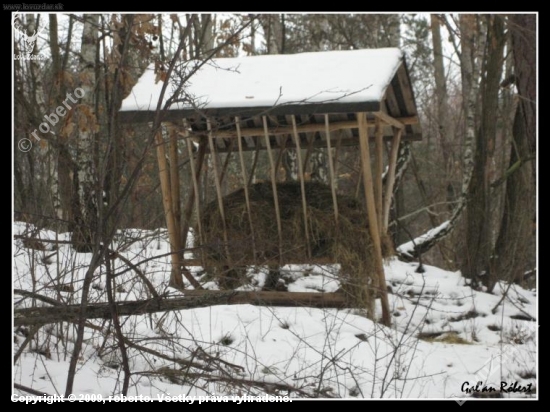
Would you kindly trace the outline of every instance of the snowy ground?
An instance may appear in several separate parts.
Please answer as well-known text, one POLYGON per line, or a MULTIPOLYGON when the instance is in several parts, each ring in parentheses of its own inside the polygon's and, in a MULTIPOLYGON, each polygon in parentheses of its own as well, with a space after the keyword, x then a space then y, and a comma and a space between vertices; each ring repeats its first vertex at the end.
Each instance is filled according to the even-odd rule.
MULTIPOLYGON (((530 393, 518 392, 504 393, 504 397, 537 397, 537 291, 499 283, 491 295, 470 289, 459 274, 424 265, 425 273, 415 273, 417 265, 390 259, 386 264, 387 283, 392 289, 390 299, 393 315, 393 328, 386 328, 367 319, 357 310, 257 307, 250 305, 227 305, 121 318, 124 334, 135 346, 127 348, 131 373, 129 395, 216 395, 271 394, 288 395, 292 398, 316 397, 327 398, 466 398, 473 395, 464 390, 482 382, 478 389, 493 387, 500 393, 501 383, 530 389, 530 393)), ((65 242, 52 249, 53 243, 43 243, 44 247, 29 244, 16 237, 13 247, 13 287, 33 292, 70 304, 79 304, 80 288, 91 254, 75 253, 65 242)), ((48 394, 64 394, 75 328, 64 323, 44 326, 24 350, 13 367, 13 382, 48 394)), ((123 372, 111 322, 97 319, 89 321, 74 387, 75 394, 100 394, 104 397, 121 393, 123 372)), ((167 286, 169 273, 165 231, 127 230, 119 233, 112 248, 139 267, 160 293, 176 297, 184 294, 167 286)), ((293 266, 283 268, 288 291, 331 292, 338 289, 337 267, 293 266)), ((151 294, 131 269, 116 278, 116 296, 119 301, 149 298, 151 294)), ((34 232, 27 224, 16 222, 13 229, 16 235, 63 241, 69 240, 68 235, 43 230, 34 232)), ((104 267, 95 274, 90 295, 90 302, 106 301, 104 267)), ((17 353, 30 328, 14 328, 13 354, 17 353)), ((265 271, 250 271, 254 289, 261 289, 265 277, 265 271)), ((215 283, 206 281, 201 268, 197 267, 191 271, 207 288, 216 289, 215 283)), ((23 308, 34 303, 14 292, 14 308, 23 308)), ((128 267, 120 260, 114 260, 115 272, 121 272, 128 267)), ((38 301, 34 305, 47 305, 38 301)))

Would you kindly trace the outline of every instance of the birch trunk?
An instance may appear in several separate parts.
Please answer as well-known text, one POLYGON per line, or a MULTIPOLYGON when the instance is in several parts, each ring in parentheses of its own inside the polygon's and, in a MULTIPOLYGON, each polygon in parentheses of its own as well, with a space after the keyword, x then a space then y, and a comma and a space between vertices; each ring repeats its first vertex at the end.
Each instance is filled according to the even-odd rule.
POLYGON ((76 227, 73 236, 75 250, 86 252, 90 252, 97 232, 97 215, 96 194, 94 190, 94 131, 97 126, 94 111, 95 65, 97 46, 99 15, 95 14, 85 14, 81 48, 81 64, 80 77, 81 83, 80 88, 83 92, 77 112, 78 121, 77 158, 77 206, 75 212, 76 227))

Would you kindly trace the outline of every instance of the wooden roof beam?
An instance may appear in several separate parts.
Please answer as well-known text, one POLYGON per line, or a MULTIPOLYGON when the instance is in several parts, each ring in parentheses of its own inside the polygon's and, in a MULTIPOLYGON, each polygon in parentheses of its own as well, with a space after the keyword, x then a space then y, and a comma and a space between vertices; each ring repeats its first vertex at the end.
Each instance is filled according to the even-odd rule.
MULTIPOLYGON (((410 125, 420 123, 417 116, 394 118, 382 112, 373 112, 374 115, 378 117, 386 123, 397 128, 404 128, 405 125, 410 125)), ((348 120, 344 121, 330 122, 329 129, 330 132, 346 129, 358 129, 358 124, 356 120, 348 120)), ((321 123, 317 124, 311 123, 297 126, 298 133, 305 133, 326 132, 325 124, 321 123)), ((268 127, 267 134, 272 136, 279 135, 288 135, 294 132, 292 126, 268 127)), ((264 128, 256 127, 250 128, 241 128, 241 136, 246 137, 261 136, 265 134, 264 128)), ((219 131, 211 130, 215 138, 236 138, 237 134, 236 130, 221 130, 219 131)), ((201 136, 207 133, 204 131, 192 131, 191 135, 197 135, 201 136)), ((368 126, 374 128, 374 124, 368 126)))
POLYGON ((386 123, 396 128, 401 129, 401 130, 405 128, 405 123, 404 123, 399 120, 392 117, 386 113, 382 111, 377 111, 379 112, 373 112, 373 113, 377 118, 386 123))

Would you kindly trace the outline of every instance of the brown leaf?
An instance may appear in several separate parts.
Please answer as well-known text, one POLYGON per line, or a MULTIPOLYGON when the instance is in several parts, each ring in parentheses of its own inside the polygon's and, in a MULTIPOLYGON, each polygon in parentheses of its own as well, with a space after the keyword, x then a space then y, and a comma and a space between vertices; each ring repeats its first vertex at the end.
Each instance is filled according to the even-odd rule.
POLYGON ((159 80, 165 82, 167 77, 167 73, 165 72, 158 72, 156 75, 155 80, 155 84, 158 83, 159 80))

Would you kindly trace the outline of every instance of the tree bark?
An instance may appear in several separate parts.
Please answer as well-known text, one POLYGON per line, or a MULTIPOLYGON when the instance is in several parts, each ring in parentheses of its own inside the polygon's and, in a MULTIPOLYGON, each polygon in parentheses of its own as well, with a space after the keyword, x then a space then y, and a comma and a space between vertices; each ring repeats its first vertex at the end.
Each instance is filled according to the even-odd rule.
POLYGON ((511 151, 508 171, 511 171, 506 178, 506 189, 503 214, 493 256, 491 267, 492 276, 510 281, 523 282, 524 273, 531 268, 535 259, 534 253, 535 248, 534 237, 536 217, 535 213, 536 163, 534 159, 536 147, 536 15, 518 14, 509 17, 509 25, 513 46, 515 80, 519 96, 513 124, 511 151), (532 166, 527 165, 529 158, 532 166))
POLYGON ((514 121, 513 132, 513 139, 510 158, 510 168, 519 163, 519 167, 506 180, 506 191, 504 201, 504 209, 499 232, 491 262, 491 278, 523 283, 524 273, 531 269, 530 264, 534 267, 535 254, 534 256, 535 200, 533 177, 530 167, 523 161, 532 155, 522 107, 518 104, 514 121))
MULTIPOLYGON (((73 234, 74 248, 78 251, 92 251, 92 241, 97 235, 97 212, 93 205, 94 200, 93 147, 93 131, 95 127, 95 115, 93 114, 95 81, 95 61, 97 42, 99 15, 95 14, 85 14, 81 49, 82 59, 81 63, 82 69, 82 84, 81 88, 84 92, 82 99, 82 105, 77 114, 84 117, 79 119, 78 129, 79 137, 77 144, 77 153, 80 157, 78 173, 77 206, 76 210, 78 214, 74 218, 78 218, 76 230, 73 234), (84 248, 80 245, 79 241, 85 244, 84 248)), ((82 288, 81 303, 78 307, 78 328, 69 367, 65 392, 66 396, 72 394, 76 370, 84 338, 85 320, 88 303, 88 297, 92 279, 95 269, 99 264, 101 256, 95 253, 86 272, 82 288)))
POLYGON ((434 59, 434 78, 436 87, 435 92, 437 101, 438 125, 439 138, 442 155, 445 167, 446 181, 451 167, 450 161, 453 159, 450 156, 449 144, 454 142, 454 129, 451 120, 445 71, 444 67, 442 43, 440 29, 440 21, 436 14, 431 14, 431 23, 432 39, 434 59))
POLYGON ((80 89, 84 91, 77 112, 78 129, 77 150, 77 196, 75 208, 75 220, 76 226, 72 237, 75 241, 74 248, 80 252, 91 252, 97 232, 97 208, 94 173, 94 136, 97 125, 94 109, 96 79, 95 72, 99 18, 98 14, 87 14, 83 16, 84 22, 81 50, 81 84, 80 89))
MULTIPOLYGON (((512 38, 512 44, 514 56, 514 61, 515 75, 519 97, 519 103, 522 108, 520 114, 525 127, 525 132, 529 147, 529 153, 536 154, 537 126, 536 122, 537 118, 537 81, 536 72, 537 64, 536 47, 537 43, 536 32, 537 17, 536 14, 514 14, 509 17, 509 25, 512 38)), ((533 184, 536 184, 536 162, 532 162, 533 184)))
POLYGON ((492 222, 491 215, 490 170, 495 144, 500 81, 502 73, 504 60, 503 56, 505 41, 503 20, 500 16, 487 16, 487 52, 482 73, 481 88, 481 121, 476 143, 475 162, 472 180, 469 187, 466 220, 466 229, 465 250, 462 254, 461 269, 463 275, 468 278, 482 281, 491 291, 496 281, 495 273, 489 270, 489 261, 492 250, 492 222))

